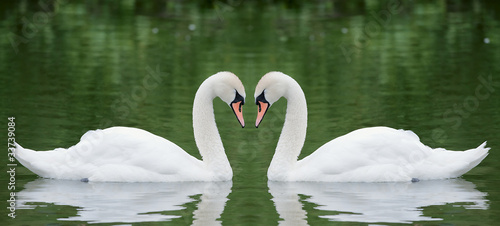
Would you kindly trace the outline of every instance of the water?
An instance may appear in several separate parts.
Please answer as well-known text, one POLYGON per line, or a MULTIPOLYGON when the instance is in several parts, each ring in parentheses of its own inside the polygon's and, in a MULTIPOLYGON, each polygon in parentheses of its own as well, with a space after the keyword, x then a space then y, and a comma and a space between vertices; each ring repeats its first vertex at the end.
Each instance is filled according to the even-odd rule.
MULTIPOLYGON (((15 167, 16 219, 9 219, 6 201, 0 219, 13 225, 56 223, 60 224, 161 222, 175 224, 206 224, 215 222, 224 224, 271 225, 286 223, 320 225, 341 222, 389 224, 396 223, 431 224, 493 224, 499 221, 500 199, 497 160, 500 103, 499 4, 493 1, 419 2, 324 1, 313 5, 297 2, 256 3, 237 1, 207 3, 199 2, 181 4, 169 1, 146 2, 122 1, 118 3, 56 1, 54 7, 30 1, 7 2, 1 2, 0 75, 1 114, 7 125, 7 117, 15 117, 16 140, 25 147, 41 150, 72 146, 87 130, 118 125, 142 128, 172 141, 194 156, 200 158, 192 134, 191 111, 194 92, 205 78, 221 70, 233 71, 246 86, 247 102, 243 110, 248 128, 241 129, 228 107, 218 99, 214 102, 216 119, 234 174, 232 183, 173 183, 167 184, 87 183, 41 179, 21 166, 15 167), (251 128, 258 108, 252 104, 254 87, 262 75, 271 70, 280 70, 292 76, 302 85, 308 101, 309 123, 305 146, 299 158, 306 156, 331 139, 362 127, 382 125, 413 130, 428 146, 459 150, 475 147, 486 140, 492 149, 489 156, 477 167, 459 179, 410 183, 354 184, 318 183, 267 183, 266 173, 284 120, 286 101, 282 100, 273 105, 259 129, 251 128)), ((0 176, 2 199, 9 200, 9 173, 0 176)), ((6 151, 2 163, 6 172, 9 164, 6 151)), ((8 140, 6 130, 2 138, 8 140)))

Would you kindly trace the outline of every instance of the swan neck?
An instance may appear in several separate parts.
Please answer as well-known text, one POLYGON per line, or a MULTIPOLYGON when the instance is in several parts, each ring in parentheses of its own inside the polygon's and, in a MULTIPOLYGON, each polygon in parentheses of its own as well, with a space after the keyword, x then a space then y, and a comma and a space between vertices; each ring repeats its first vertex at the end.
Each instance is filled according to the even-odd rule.
POLYGON ((287 105, 284 125, 277 145, 275 153, 268 172, 268 176, 272 180, 287 180, 287 174, 293 169, 297 162, 298 157, 302 149, 306 137, 307 123, 307 105, 305 96, 299 84, 293 80, 292 80, 287 92, 284 96, 287 100, 287 105))
POLYGON ((207 79, 200 87, 197 92, 194 100, 193 109, 193 128, 195 141, 204 162, 210 170, 214 172, 214 176, 221 180, 230 180, 232 177, 232 171, 227 157, 225 153, 222 141, 215 121, 215 117, 213 109, 213 100, 216 96, 210 79, 207 79))

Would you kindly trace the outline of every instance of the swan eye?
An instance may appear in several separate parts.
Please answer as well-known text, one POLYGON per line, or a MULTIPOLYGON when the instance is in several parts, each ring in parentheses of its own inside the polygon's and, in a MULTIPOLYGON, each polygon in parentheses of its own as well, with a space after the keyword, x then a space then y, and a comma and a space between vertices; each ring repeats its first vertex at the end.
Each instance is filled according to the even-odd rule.
POLYGON ((255 102, 257 106, 258 104, 260 109, 260 105, 259 102, 268 103, 270 103, 266 100, 265 95, 265 89, 258 97, 257 95, 256 102, 255 102))
POLYGON ((244 99, 235 89, 236 94, 235 95, 235 99, 230 103, 234 103, 241 102, 240 109, 241 111, 241 105, 244 105, 244 99))

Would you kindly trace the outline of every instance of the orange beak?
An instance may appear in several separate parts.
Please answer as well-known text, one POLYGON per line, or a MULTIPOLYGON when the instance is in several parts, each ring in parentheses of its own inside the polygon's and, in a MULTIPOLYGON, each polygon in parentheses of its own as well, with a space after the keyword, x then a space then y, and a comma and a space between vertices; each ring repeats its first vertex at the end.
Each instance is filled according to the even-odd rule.
POLYGON ((257 102, 258 108, 258 112, 255 126, 258 128, 270 105, 268 105, 270 104, 265 102, 259 101, 257 102))
POLYGON ((243 116, 242 109, 243 101, 237 101, 239 102, 235 102, 231 103, 231 107, 239 122, 243 129, 245 126, 245 124, 243 116))

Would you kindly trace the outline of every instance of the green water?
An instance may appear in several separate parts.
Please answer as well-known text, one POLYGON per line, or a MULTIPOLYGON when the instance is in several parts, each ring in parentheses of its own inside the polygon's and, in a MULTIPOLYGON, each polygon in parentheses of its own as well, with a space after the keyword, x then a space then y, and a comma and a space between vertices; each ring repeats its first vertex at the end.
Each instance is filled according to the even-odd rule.
MULTIPOLYGON (((246 88, 246 104, 243 109, 247 127, 242 129, 225 103, 217 99, 214 103, 216 119, 234 174, 232 183, 214 184, 91 184, 40 179, 21 165, 15 166, 15 191, 18 195, 15 220, 7 216, 9 202, 3 202, 1 220, 11 225, 159 222, 174 224, 206 224, 215 222, 227 225, 275 225, 279 223, 311 224, 362 223, 388 223, 490 225, 500 221, 499 167, 500 95, 500 4, 495 1, 321 1, 310 3, 295 1, 225 1, 181 3, 161 0, 152 2, 134 1, 107 2, 93 1, 55 1, 51 4, 40 1, 1 1, 0 6, 0 108, 4 124, 0 139, 7 141, 8 117, 15 117, 15 139, 25 147, 40 150, 72 146, 88 130, 119 125, 142 128, 172 141, 194 156, 200 158, 193 140, 191 114, 194 93, 204 79, 218 71, 229 70, 239 76, 246 88), (433 182, 365 184, 267 183, 266 173, 284 120, 286 101, 282 100, 272 107, 259 129, 253 128, 257 108, 253 103, 254 88, 261 76, 272 70, 283 71, 296 79, 304 90, 308 102, 309 120, 306 143, 300 158, 306 156, 328 141, 358 128, 382 125, 413 130, 428 146, 459 150, 474 148, 487 139, 491 154, 477 167, 459 179, 433 182)), ((0 175, 1 200, 9 200, 9 173, 0 175)), ((7 142, 3 142, 4 150, 1 163, 8 172, 7 142)))

